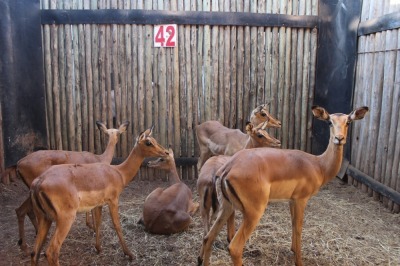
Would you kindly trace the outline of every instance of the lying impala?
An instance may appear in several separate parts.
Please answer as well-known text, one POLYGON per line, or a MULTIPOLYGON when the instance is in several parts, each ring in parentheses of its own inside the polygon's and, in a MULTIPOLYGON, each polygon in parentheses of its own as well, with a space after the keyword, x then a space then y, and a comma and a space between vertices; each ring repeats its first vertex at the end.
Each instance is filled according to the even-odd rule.
MULTIPOLYGON (((126 131, 129 124, 128 121, 120 125, 119 129, 109 129, 101 122, 97 121, 96 123, 100 131, 104 132, 109 137, 107 147, 103 154, 98 155, 88 152, 65 151, 61 150, 42 150, 34 152, 19 160, 15 167, 18 174, 22 179, 26 185, 30 188, 33 180, 52 166, 60 164, 77 163, 90 163, 101 162, 110 164, 112 160, 119 135, 126 131)), ((24 221, 27 213, 37 232, 37 221, 32 209, 32 203, 29 196, 16 210, 18 220, 19 234, 19 244, 22 250, 26 252, 27 246, 25 238, 24 221)), ((88 215, 86 217, 87 224, 90 225, 88 215)))
POLYGON ((357 108, 348 115, 339 113, 330 114, 323 108, 314 105, 312 109, 313 115, 317 118, 328 122, 330 126, 330 140, 327 149, 322 155, 316 156, 297 150, 286 150, 262 148, 241 151, 234 155, 231 160, 218 170, 216 180, 216 188, 220 207, 217 218, 209 232, 204 238, 198 261, 199 266, 204 260, 204 265, 208 265, 211 252, 211 246, 215 238, 225 223, 230 221, 235 209, 241 211, 243 215, 243 221, 229 245, 229 251, 234 265, 242 265, 242 255, 244 245, 257 225, 266 208, 269 201, 276 201, 289 200, 292 224, 292 242, 291 249, 295 254, 295 265, 302 265, 301 248, 301 234, 305 208, 309 199, 319 191, 320 187, 335 177, 341 166, 344 146, 348 130, 348 126, 352 121, 362 119, 368 111, 368 107, 357 108))
POLYGON ((188 228, 192 221, 191 215, 192 215, 197 211, 199 204, 193 202, 191 189, 184 183, 180 179, 176 168, 173 151, 170 148, 168 156, 161 157, 156 160, 148 162, 147 166, 153 168, 166 170, 169 172, 170 182, 170 186, 165 189, 161 188, 157 188, 149 194, 145 201, 143 208, 143 215, 139 222, 145 226, 145 229, 151 233, 158 234, 171 234, 180 232, 188 228))
MULTIPOLYGON (((51 265, 59 265, 59 251, 75 219, 77 212, 83 212, 95 209, 96 228, 100 228, 101 220, 101 210, 103 205, 108 205, 113 224, 119 238, 120 243, 125 254, 132 260, 133 255, 128 248, 123 238, 118 211, 119 196, 122 191, 135 176, 143 161, 147 157, 158 157, 168 155, 168 151, 164 148, 151 136, 152 128, 140 134, 128 158, 119 165, 111 165, 103 163, 57 165, 52 167, 32 182, 31 195, 34 208, 38 221, 38 232, 36 238, 31 260, 32 265, 37 265, 39 254, 52 222, 56 222, 55 230, 46 252, 47 261, 51 265)), ((96 249, 100 251, 100 243, 96 236, 96 249)))
MULTIPOLYGON (((211 208, 213 209, 213 214, 215 214, 217 209, 217 203, 215 198, 213 202, 212 196, 215 195, 215 191, 213 182, 213 178, 218 169, 226 163, 232 156, 220 155, 212 157, 206 161, 201 169, 197 182, 197 190, 199 194, 200 202, 200 211, 202 218, 204 230, 204 236, 208 233, 211 221, 209 216, 211 208)), ((255 128, 249 121, 246 125, 246 130, 248 137, 244 149, 247 149, 261 147, 280 147, 280 141, 269 135, 265 129, 267 122, 263 122, 255 128)), ((234 228, 228 228, 228 241, 230 241, 233 236, 234 228)))
MULTIPOLYGON (((195 129, 200 151, 197 167, 199 171, 207 159, 215 155, 227 155, 231 156, 238 151, 243 149, 246 143, 248 136, 238 129, 230 129, 224 126, 219 121, 207 121, 195 127, 195 129)), ((280 128, 281 126, 281 122, 271 116, 267 110, 267 104, 259 106, 251 112, 250 121, 254 127, 264 122, 267 122, 267 127, 280 128)))

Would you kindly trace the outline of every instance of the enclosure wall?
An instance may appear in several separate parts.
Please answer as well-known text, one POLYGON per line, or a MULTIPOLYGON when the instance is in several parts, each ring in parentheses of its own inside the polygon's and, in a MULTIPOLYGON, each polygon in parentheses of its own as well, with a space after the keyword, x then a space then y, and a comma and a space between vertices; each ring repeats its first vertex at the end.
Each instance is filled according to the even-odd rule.
MULTIPOLYGON (((270 102, 270 113, 282 121, 282 129, 270 132, 283 142, 283 148, 294 148, 310 151, 312 119, 310 109, 313 102, 317 41, 317 28, 268 27, 197 25, 177 25, 177 48, 153 48, 154 25, 126 24, 90 24, 56 25, 42 24, 45 70, 46 98, 48 132, 50 149, 84 150, 101 153, 105 143, 94 122, 100 120, 114 126, 128 119, 131 123, 128 133, 120 138, 116 156, 125 158, 133 146, 137 135, 146 128, 155 125, 154 137, 163 145, 172 147, 177 157, 198 157, 199 153, 194 130, 195 126, 207 120, 218 120, 228 127, 243 129, 251 111, 259 104, 270 102)), ((225 12, 240 12, 270 14, 307 15, 318 16, 318 0, 286 1, 130 1, 55 1, 42 0, 41 9, 122 9, 225 12)), ((182 170, 182 178, 193 178, 196 174, 193 166, 182 170)))
MULTIPOLYGON (((368 105, 371 111, 365 122, 354 124, 352 158, 351 162, 355 167, 384 185, 400 192, 400 125, 399 121, 400 105, 400 31, 396 29, 390 29, 359 36, 358 45, 358 60, 356 74, 356 80, 354 96, 354 106, 368 105)), ((361 24, 390 15, 400 14, 400 3, 396 1, 379 1, 363 0, 361 24)), ((349 180, 377 199, 382 200, 392 211, 399 212, 399 206, 363 185, 354 180, 349 180)))

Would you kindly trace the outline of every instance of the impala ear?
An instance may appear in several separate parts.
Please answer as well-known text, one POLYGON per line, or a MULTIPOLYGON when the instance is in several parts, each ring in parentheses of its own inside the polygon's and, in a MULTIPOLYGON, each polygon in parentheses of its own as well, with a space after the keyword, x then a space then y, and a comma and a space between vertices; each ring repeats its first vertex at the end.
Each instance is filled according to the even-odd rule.
POLYGON ((119 132, 122 133, 126 131, 128 126, 129 126, 130 122, 129 121, 125 121, 125 122, 121 124, 119 128, 119 132))
POLYGON ((252 126, 251 122, 247 121, 246 124, 245 131, 246 129, 247 134, 251 134, 253 128, 253 124, 252 126))
POLYGON ((149 130, 150 130, 148 136, 151 136, 154 128, 154 125, 152 125, 149 130))
POLYGON ((352 121, 354 120, 358 120, 363 119, 369 110, 370 109, 366 106, 362 106, 364 107, 360 107, 352 111, 349 115, 349 119, 352 121))
POLYGON ((151 135, 152 131, 152 128, 154 127, 152 127, 148 129, 143 132, 140 133, 136 140, 136 142, 138 142, 142 140, 151 135))
POLYGON ((317 106, 313 106, 312 108, 312 112, 315 118, 322 120, 329 120, 329 114, 324 108, 317 106))
POLYGON ((253 127, 254 130, 265 129, 265 128, 268 123, 268 121, 263 121, 265 122, 262 122, 255 127, 253 127))
POLYGON ((96 124, 99 130, 104 132, 105 133, 107 132, 107 128, 104 123, 100 122, 101 121, 96 121, 96 124))
POLYGON ((145 132, 141 132, 137 138, 136 139, 136 143, 140 142, 142 139, 146 138, 146 136, 145 132))
POLYGON ((262 123, 261 129, 264 130, 265 130, 268 124, 269 118, 268 120, 262 123))
POLYGON ((261 105, 260 106, 260 110, 265 107, 268 107, 270 105, 271 101, 269 101, 265 103, 261 105))
POLYGON ((144 138, 148 137, 152 135, 152 130, 153 132, 154 125, 152 125, 149 129, 145 130, 142 134, 141 132, 141 136, 143 135, 144 138))

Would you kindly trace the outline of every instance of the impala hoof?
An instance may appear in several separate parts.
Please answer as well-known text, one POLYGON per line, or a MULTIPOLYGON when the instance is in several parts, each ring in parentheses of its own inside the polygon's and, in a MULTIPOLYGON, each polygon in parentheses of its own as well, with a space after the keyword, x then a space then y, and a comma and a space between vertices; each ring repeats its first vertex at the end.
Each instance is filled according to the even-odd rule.
POLYGON ((143 225, 144 227, 144 222, 142 216, 137 222, 138 225, 143 225))
POLYGON ((197 265, 200 266, 202 265, 203 261, 204 260, 200 257, 198 257, 198 261, 197 265))
POLYGON ((134 257, 134 255, 129 251, 124 251, 124 254, 129 257, 129 260, 132 261, 134 257))
POLYGON ((21 240, 23 239, 19 239, 18 242, 18 244, 21 250, 26 253, 29 254, 28 249, 28 247, 26 243, 21 240))
POLYGON ((96 246, 95 248, 97 252, 97 254, 100 254, 102 250, 102 249, 103 248, 99 247, 96 246))

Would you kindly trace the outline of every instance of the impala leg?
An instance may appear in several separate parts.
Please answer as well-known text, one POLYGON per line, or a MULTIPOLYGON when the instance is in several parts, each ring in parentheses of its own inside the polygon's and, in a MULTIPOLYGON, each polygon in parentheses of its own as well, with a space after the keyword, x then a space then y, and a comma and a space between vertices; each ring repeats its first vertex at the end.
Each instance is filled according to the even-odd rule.
POLYGON ((76 213, 75 213, 71 215, 64 215, 57 217, 56 226, 54 233, 51 239, 48 247, 46 251, 46 255, 49 265, 59 265, 59 255, 62 244, 64 241, 75 219, 76 215, 76 213))
POLYGON ((33 212, 32 202, 29 196, 17 209, 15 209, 18 221, 19 240, 18 243, 19 244, 21 249, 25 252, 27 251, 27 246, 25 236, 24 223, 25 219, 25 215, 27 214, 35 228, 37 234, 38 226, 35 214, 33 212))
POLYGON ((189 204, 189 206, 188 211, 189 215, 194 215, 197 211, 199 208, 199 203, 196 202, 196 203, 191 200, 189 204))
POLYGON ((203 147, 200 147, 200 154, 199 157, 197 167, 199 174, 202 166, 203 166, 207 159, 209 159, 212 155, 208 148, 203 149, 203 151, 201 148, 203 147))
POLYGON ((173 218, 173 227, 172 231, 175 231, 172 233, 177 233, 182 231, 188 228, 192 221, 192 217, 189 214, 189 213, 182 211, 177 211, 173 218))
POLYGON ((231 204, 229 203, 228 203, 223 206, 221 206, 219 210, 218 215, 210 230, 204 238, 198 259, 198 265, 201 265, 204 261, 204 265, 207 266, 209 265, 210 255, 211 257, 211 251, 212 245, 216 237, 221 230, 222 228, 234 211, 231 204))
POLYGON ((200 212, 202 219, 202 220, 204 231, 203 238, 208 233, 210 225, 210 220, 209 216, 210 208, 205 207, 204 204, 201 204, 199 208, 200 208, 200 212))
MULTIPOLYGON (((38 225, 37 220, 32 208, 32 205, 30 205, 31 207, 28 212, 27 214, 31 222, 35 229, 35 233, 37 233, 38 227, 38 225)), ((30 204, 32 204, 31 201, 32 200, 29 200, 30 204)))
POLYGON ((95 232, 95 218, 93 216, 93 211, 92 213, 92 217, 89 212, 87 212, 85 213, 86 219, 86 224, 89 228, 94 230, 95 232))
POLYGON ((302 266, 301 245, 301 238, 304 215, 304 211, 307 203, 308 198, 304 200, 297 200, 293 201, 293 213, 294 213, 292 221, 292 250, 294 251, 295 255, 295 265, 300 266, 302 266))
POLYGON ((264 212, 264 210, 248 212, 245 208, 245 212, 243 215, 243 221, 234 237, 233 238, 228 247, 233 263, 233 265, 238 266, 242 266, 243 264, 242 259, 243 249, 246 242, 249 238, 252 233, 255 229, 264 212))
POLYGON ((295 205, 293 200, 292 200, 290 201, 289 202, 289 206, 291 218, 292 228, 292 241, 291 248, 292 252, 295 252, 295 239, 296 237, 294 227, 294 223, 295 209, 294 207, 295 205))
POLYGON ((235 212, 233 212, 231 216, 228 218, 227 223, 227 240, 229 244, 232 240, 235 234, 235 223, 234 225, 235 217, 235 212))
POLYGON ((204 238, 206 236, 210 228, 210 224, 211 220, 210 215, 211 206, 212 206, 210 190, 206 187, 206 188, 199 189, 199 193, 200 199, 201 199, 199 209, 200 207, 200 212, 202 219, 204 232, 203 235, 204 238))
POLYGON ((42 247, 43 247, 43 243, 48 233, 50 227, 52 223, 52 221, 48 219, 41 215, 37 215, 38 223, 38 232, 36 236, 35 242, 32 253, 31 254, 31 265, 37 265, 42 247))
POLYGON ((101 245, 101 241, 100 228, 102 220, 102 206, 98 206, 92 210, 92 213, 94 228, 96 236, 96 242, 95 247, 98 253, 100 253, 102 250, 101 245))
POLYGON ((132 260, 134 256, 133 255, 128 248, 123 238, 121 224, 120 226, 120 221, 118 211, 118 198, 117 200, 110 202, 109 205, 110 214, 112 219, 113 224, 119 238, 120 242, 121 245, 125 255, 129 256, 129 259, 132 260))

